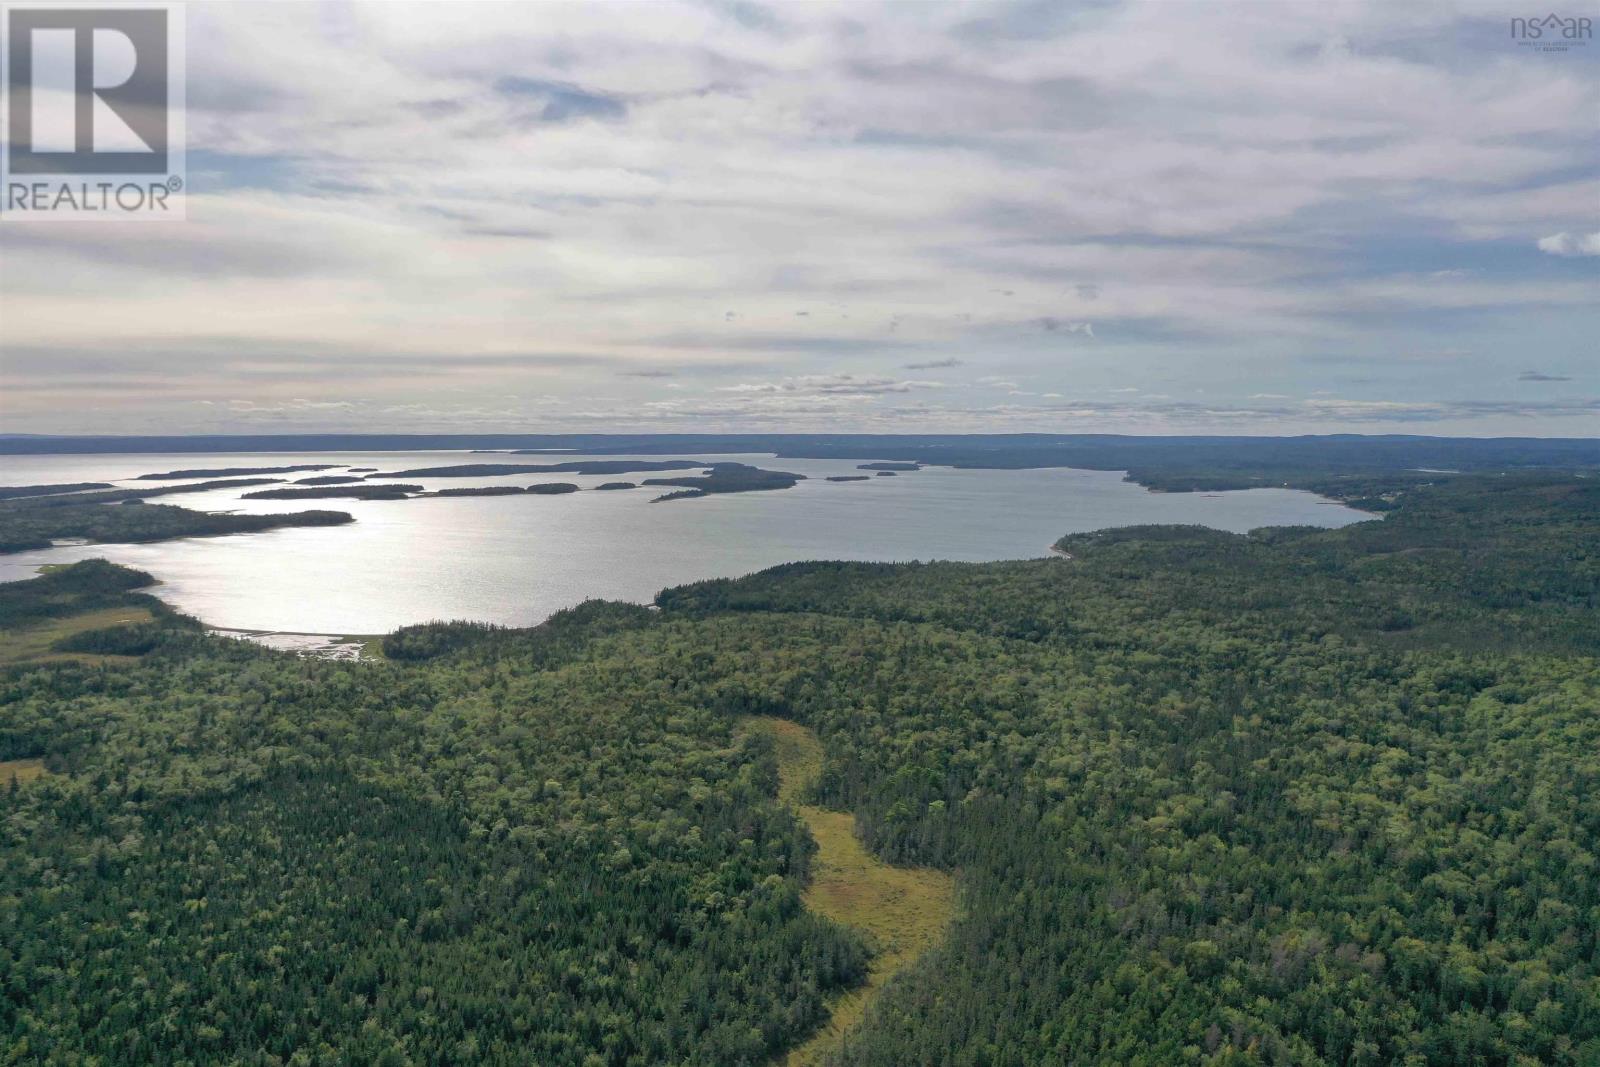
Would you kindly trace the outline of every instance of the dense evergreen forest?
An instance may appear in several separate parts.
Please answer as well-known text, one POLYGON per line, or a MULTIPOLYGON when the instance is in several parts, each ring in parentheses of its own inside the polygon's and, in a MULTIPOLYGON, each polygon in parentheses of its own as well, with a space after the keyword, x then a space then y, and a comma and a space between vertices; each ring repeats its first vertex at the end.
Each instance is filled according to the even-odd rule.
POLYGON ((264 531, 288 526, 317 526, 338 525, 354 521, 348 513, 320 510, 274 515, 258 515, 202 512, 169 505, 147 504, 135 497, 122 503, 134 506, 111 507, 98 503, 82 503, 50 508, 21 508, 0 504, 0 554, 50 547, 56 540, 79 539, 95 542, 118 542, 131 543, 197 536, 213 536, 264 531))
POLYGON ((174 506, 146 504, 148 498, 229 488, 242 488, 280 482, 278 478, 236 478, 182 484, 81 492, 71 491, 94 486, 76 485, 45 487, 60 495, 41 495, 14 488, 8 499, 0 499, 0 554, 50 547, 56 540, 79 539, 96 542, 142 542, 192 536, 213 536, 261 531, 289 526, 337 525, 354 521, 348 513, 318 510, 278 515, 258 515, 203 512, 174 506))
MULTIPOLYGON (((1132 528, 1063 538, 1056 558, 997 564, 801 564, 662 592, 656 609, 592 602, 528 631, 439 622, 390 634, 377 661, 325 663, 208 636, 166 612, 131 637, 63 635, 56 658, 0 672, 0 762, 42 760, 46 774, 0 789, 0 1062, 58 1064, 763 1064, 817 1030, 833 994, 860 981, 875 945, 801 906, 815 845, 777 794, 772 741, 739 725, 751 713, 792 719, 815 731, 826 753, 813 800, 855 814, 858 834, 883 859, 955 872, 959 908, 943 944, 888 984, 834 1058, 844 1065, 1445 1065, 1593 1067, 1600 1048, 1600 482, 1584 476, 1526 473, 1434 479, 1361 477, 1386 517, 1335 531, 1279 527, 1242 536, 1189 527, 1132 528)), ((149 576, 88 562, 0 588, 5 640, 134 598, 149 576)))

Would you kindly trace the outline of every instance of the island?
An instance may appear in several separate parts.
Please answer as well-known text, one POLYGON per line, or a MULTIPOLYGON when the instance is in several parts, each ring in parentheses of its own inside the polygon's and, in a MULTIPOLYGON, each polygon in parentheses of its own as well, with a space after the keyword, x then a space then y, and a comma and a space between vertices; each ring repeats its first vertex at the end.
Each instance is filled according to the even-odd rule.
POLYGON ((527 491, 521 486, 481 486, 475 487, 444 488, 424 495, 428 497, 466 497, 520 495, 527 491))
POLYGON ((637 484, 632 482, 620 481, 601 483, 594 488, 599 491, 623 490, 637 488, 637 484))
POLYGON ((736 462, 712 463, 703 476, 691 477, 645 479, 643 484, 649 486, 679 486, 681 490, 657 497, 652 503, 699 497, 714 494, 775 490, 791 488, 806 476, 789 472, 767 470, 736 462))
POLYGON ((317 486, 355 483, 362 482, 362 478, 351 475, 341 476, 319 476, 297 479, 292 483, 296 485, 317 486))
POLYGON ((869 481, 871 476, 865 475, 837 475, 833 476, 827 476, 825 480, 831 482, 848 482, 869 481))
POLYGON ((141 475, 135 480, 179 480, 189 478, 223 477, 230 476, 287 473, 333 469, 343 466, 342 464, 302 464, 296 465, 269 467, 247 467, 179 470, 159 473, 141 475))
POLYGON ((480 477, 540 473, 565 473, 585 475, 596 475, 706 468, 707 462, 699 460, 584 460, 547 464, 465 464, 374 474, 373 478, 426 477, 480 477))
POLYGON ((281 483, 282 479, 272 478, 243 478, 214 480, 179 485, 110 489, 61 495, 39 496, 3 502, 13 508, 47 508, 85 504, 98 504, 117 503, 143 498, 281 483))
POLYGON ((856 469, 861 470, 881 472, 916 471, 921 469, 921 464, 914 462, 880 461, 870 463, 858 464, 856 469))
MULTIPOLYGON (((343 512, 313 511, 276 515, 257 515, 201 512, 169 505, 145 504, 138 506, 109 507, 102 503, 75 503, 56 507, 0 510, 0 553, 12 553, 51 547, 56 541, 72 539, 103 543, 138 543, 193 536, 212 536, 263 531, 281 527, 340 525, 354 520, 343 512)), ((119 503, 133 503, 140 498, 130 496, 119 503)))
POLYGON ((298 499, 331 498, 366 500, 384 500, 407 499, 409 494, 424 492, 421 485, 401 484, 373 485, 365 483, 358 485, 343 485, 300 488, 283 488, 245 493, 242 499, 298 499))
POLYGON ((520 486, 483 486, 440 489, 423 495, 429 497, 487 497, 517 495, 561 495, 578 491, 580 487, 571 483, 541 483, 524 487, 520 486))

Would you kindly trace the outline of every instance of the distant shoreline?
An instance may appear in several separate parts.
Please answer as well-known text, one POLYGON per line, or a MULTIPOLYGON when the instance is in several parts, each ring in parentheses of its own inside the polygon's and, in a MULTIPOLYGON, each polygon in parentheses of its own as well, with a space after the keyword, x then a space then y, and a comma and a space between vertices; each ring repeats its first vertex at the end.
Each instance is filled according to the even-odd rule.
POLYGON ((1383 491, 1478 473, 1600 471, 1600 438, 1493 438, 1342 434, 1287 436, 1056 434, 663 434, 641 433, 559 434, 330 434, 110 436, 106 435, 0 435, 0 455, 26 456, 126 454, 271 453, 287 454, 513 450, 622 456, 765 454, 780 459, 857 460, 985 470, 1021 470, 1055 468, 1123 472, 1125 479, 1156 492, 1214 492, 1258 488, 1302 488, 1345 502, 1370 501, 1377 482, 1383 491))

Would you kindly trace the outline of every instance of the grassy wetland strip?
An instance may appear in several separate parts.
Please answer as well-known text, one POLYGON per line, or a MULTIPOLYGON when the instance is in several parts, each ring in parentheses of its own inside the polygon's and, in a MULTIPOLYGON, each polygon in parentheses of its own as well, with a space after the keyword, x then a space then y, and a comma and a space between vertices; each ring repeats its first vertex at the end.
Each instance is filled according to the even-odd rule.
POLYGON ((875 950, 864 984, 840 995, 829 1004, 831 1015, 824 1027, 782 1060, 786 1067, 804 1067, 825 1062, 887 982, 938 942, 954 917, 955 885, 951 874, 930 868, 891 866, 871 854, 855 836, 853 815, 804 803, 822 771, 823 749, 814 732, 793 721, 769 716, 751 716, 745 724, 772 737, 779 773, 779 799, 802 817, 818 847, 803 899, 807 909, 866 934, 875 950))
POLYGON ((37 780, 48 773, 41 759, 20 759, 17 760, 0 761, 0 787, 9 787, 13 785, 20 785, 37 780))
MULTIPOLYGON (((11 630, 0 630, 0 667, 25 662, 47 662, 67 660, 89 663, 121 662, 129 658, 112 654, 75 651, 61 647, 79 635, 103 629, 153 623, 157 617, 149 609, 141 606, 119 606, 87 611, 67 617, 45 620, 11 630)), ((0 772, 0 785, 5 785, 5 775, 0 772)))

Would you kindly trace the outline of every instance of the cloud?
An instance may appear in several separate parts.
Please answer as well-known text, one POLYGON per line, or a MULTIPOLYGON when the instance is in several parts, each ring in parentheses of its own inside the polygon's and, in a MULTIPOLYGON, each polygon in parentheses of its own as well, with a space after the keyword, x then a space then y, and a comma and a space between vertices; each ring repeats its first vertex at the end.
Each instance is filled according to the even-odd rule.
POLYGON ((1565 231, 1540 239, 1537 243, 1538 248, 1545 253, 1562 257, 1583 257, 1600 256, 1600 231, 1587 234, 1574 234, 1565 231))
POLYGON ((1430 420, 1439 418, 1446 409, 1445 405, 1434 401, 1413 402, 1382 400, 1365 400, 1326 398, 1312 398, 1303 402, 1306 408, 1319 415, 1351 419, 1357 421, 1389 421, 1415 419, 1430 420))
POLYGON ((496 79, 494 86, 499 93, 514 97, 530 97, 540 104, 538 121, 549 123, 561 123, 580 118, 619 120, 626 115, 626 107, 621 101, 605 95, 587 91, 571 85, 513 76, 496 79))
POLYGON ((1600 412, 1600 399, 1541 402, 1404 402, 1323 397, 1295 403, 1199 403, 1194 401, 1134 402, 1075 400, 1056 393, 1012 392, 1004 403, 885 406, 872 397, 779 391, 658 400, 630 408, 596 406, 566 414, 566 424, 596 428, 616 426, 644 431, 692 426, 705 431, 743 426, 798 427, 815 432, 927 432, 989 429, 1070 432, 1150 432, 1156 428, 1176 426, 1237 433, 1279 431, 1298 426, 1323 432, 1340 427, 1381 428, 1385 433, 1409 424, 1423 429, 1451 425, 1467 428, 1495 425, 1502 419, 1591 419, 1600 412))
POLYGON ((922 380, 900 380, 884 377, 860 377, 850 374, 810 375, 790 377, 777 381, 747 383, 718 387, 716 392, 747 394, 774 394, 863 396, 888 393, 907 393, 916 390, 944 388, 942 382, 922 380))
POLYGON ((1551 256, 1595 256, 1592 114, 1600 83, 1596 65, 1524 63, 1476 4, 1397 7, 1374 0, 1305 7, 1294 20, 1263 18, 1254 6, 1104 2, 1075 15, 1028 3, 983 8, 882 4, 754 6, 663 2, 616 13, 600 6, 543 5, 534 21, 512 5, 192 5, 189 14, 189 222, 169 227, 21 227, 4 238, 19 263, 5 278, 0 428, 14 431, 187 429, 201 399, 247 398, 268 418, 375 426, 383 420, 520 420, 536 409, 506 396, 558 395, 572 425, 828 423, 847 415, 865 426, 1134 426, 1401 424, 1545 432, 1522 408, 1477 413, 1457 397, 1499 404, 1508 370, 1486 354, 1528 344, 1549 367, 1575 367, 1600 325, 1597 279, 1530 253, 1530 240, 1551 256), (669 409, 594 394, 662 367, 677 375, 669 409), (1124 406, 1038 395, 995 406, 996 388, 1067 389, 1063 353, 1069 342, 1072 398, 1137 385, 1124 406), (1355 363, 1374 380, 1341 408, 1312 408, 1256 393, 1345 396, 1355 363), (914 373, 971 366, 972 381, 850 375, 848 368, 892 366, 914 373), (297 396, 356 405, 323 413, 293 404, 297 396))
POLYGON ((1066 322, 1050 316, 1039 318, 1038 325, 1044 330, 1050 333, 1063 332, 1071 334, 1081 334, 1092 338, 1094 334, 1092 324, 1085 322, 1066 322))
POLYGON ((1522 372, 1516 380, 1527 382, 1568 382, 1572 380, 1569 376, 1552 375, 1532 370, 1522 372))

